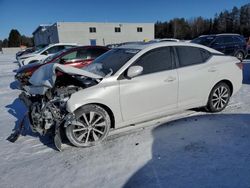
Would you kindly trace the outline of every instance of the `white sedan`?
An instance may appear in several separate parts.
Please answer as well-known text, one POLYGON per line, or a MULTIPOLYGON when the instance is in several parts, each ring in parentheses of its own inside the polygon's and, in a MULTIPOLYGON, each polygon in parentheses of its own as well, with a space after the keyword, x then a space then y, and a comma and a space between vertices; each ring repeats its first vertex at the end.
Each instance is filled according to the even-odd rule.
MULTIPOLYGON (((45 65, 40 68, 34 73, 29 81, 32 85, 25 90, 32 95, 39 94, 38 100, 43 94, 46 100, 42 100, 31 107, 31 121, 32 129, 43 134, 49 129, 58 130, 58 125, 64 126, 68 139, 73 145, 81 147, 94 145, 106 138, 109 132, 110 128, 116 129, 169 115, 181 111, 198 107, 204 107, 210 112, 218 112, 223 110, 227 105, 231 96, 239 90, 242 84, 242 63, 236 58, 231 56, 227 56, 213 49, 193 43, 175 42, 164 42, 160 43, 126 45, 112 49, 101 56, 83 70, 64 65, 56 64, 45 65), (72 87, 76 81, 62 88, 58 87, 58 93, 56 89, 56 71, 67 73, 64 75, 73 75, 72 78, 80 80, 85 83, 79 88, 72 87), (50 101, 45 96, 54 96, 50 101), (47 92, 51 93, 52 90, 55 94, 46 95, 47 92), (47 112, 42 114, 39 112, 47 112)), ((59 143, 59 131, 55 131, 55 143, 59 143)), ((64 81, 71 80, 69 77, 64 81)), ((59 148, 60 144, 56 144, 59 148)))
POLYGON ((46 47, 32 53, 26 54, 17 58, 20 67, 21 66, 25 65, 38 61, 43 60, 49 56, 50 56, 62 50, 76 46, 76 44, 72 43, 58 43, 54 44, 51 44, 47 46, 46 47))
POLYGON ((225 55, 213 49, 201 45, 178 42, 165 42, 143 45, 130 45, 119 47, 108 52, 97 59, 87 69, 98 75, 105 75, 97 85, 81 90, 73 94, 67 102, 67 111, 74 115, 75 121, 79 123, 68 123, 66 127, 66 134, 71 143, 77 146, 90 146, 95 144, 106 138, 109 132, 110 128, 120 128, 128 125, 150 120, 178 112, 184 110, 199 107, 204 107, 210 112, 218 112, 223 110, 227 105, 231 96, 239 90, 242 84, 242 64, 237 58, 225 55))

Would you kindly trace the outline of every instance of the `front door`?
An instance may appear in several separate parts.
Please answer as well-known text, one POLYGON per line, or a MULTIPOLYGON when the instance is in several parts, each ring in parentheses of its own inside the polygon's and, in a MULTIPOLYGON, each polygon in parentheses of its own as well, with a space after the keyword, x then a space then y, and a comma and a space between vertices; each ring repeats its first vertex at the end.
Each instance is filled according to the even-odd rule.
POLYGON ((121 109, 124 121, 132 120, 137 119, 151 117, 158 114, 170 109, 174 109, 177 107, 178 81, 177 72, 173 66, 171 47, 165 47, 163 48, 158 48, 150 51, 146 53, 137 60, 133 65, 142 66, 143 68, 143 72, 141 75, 131 79, 127 79, 125 78, 119 81, 120 87, 120 97, 121 109))

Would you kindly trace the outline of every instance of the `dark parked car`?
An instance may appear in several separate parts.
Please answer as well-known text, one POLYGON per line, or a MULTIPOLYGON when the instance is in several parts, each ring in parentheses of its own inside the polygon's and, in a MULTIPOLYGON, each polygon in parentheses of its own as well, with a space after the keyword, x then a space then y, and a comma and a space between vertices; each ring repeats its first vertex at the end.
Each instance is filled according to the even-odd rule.
POLYGON ((16 79, 20 81, 22 85, 26 85, 28 83, 28 79, 32 76, 33 72, 43 65, 51 63, 57 63, 72 66, 77 68, 81 68, 89 64, 96 58, 109 50, 109 48, 101 46, 79 46, 81 47, 76 47, 68 49, 63 50, 49 57, 42 61, 39 61, 23 66, 17 70, 16 79))
POLYGON ((212 48, 217 50, 227 55, 231 55, 236 57, 241 60, 243 60, 247 55, 247 47, 245 39, 243 36, 236 34, 219 34, 215 35, 204 35, 197 38, 191 41, 193 43, 201 44, 212 48))

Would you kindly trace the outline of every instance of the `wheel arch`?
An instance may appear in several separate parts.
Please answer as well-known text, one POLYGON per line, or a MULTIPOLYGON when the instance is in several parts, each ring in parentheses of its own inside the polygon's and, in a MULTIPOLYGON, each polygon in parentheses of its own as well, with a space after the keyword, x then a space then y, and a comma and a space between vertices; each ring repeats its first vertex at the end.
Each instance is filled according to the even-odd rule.
POLYGON ((232 82, 230 80, 224 79, 222 80, 221 80, 215 84, 214 85, 212 89, 218 84, 220 83, 224 83, 228 85, 230 89, 231 95, 233 94, 233 88, 234 90, 232 82))
POLYGON ((101 107, 105 110, 106 110, 109 116, 110 116, 111 122, 111 127, 109 128, 115 128, 115 117, 113 112, 107 105, 100 103, 87 103, 77 108, 74 112, 78 111, 79 110, 84 106, 89 105, 97 105, 101 107))

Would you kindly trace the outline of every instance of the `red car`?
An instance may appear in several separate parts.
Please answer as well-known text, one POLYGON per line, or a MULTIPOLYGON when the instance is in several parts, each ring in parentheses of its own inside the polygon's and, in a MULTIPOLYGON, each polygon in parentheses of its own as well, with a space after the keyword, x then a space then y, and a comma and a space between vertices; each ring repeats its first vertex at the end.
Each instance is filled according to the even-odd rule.
POLYGON ((18 80, 24 85, 28 83, 28 79, 30 78, 34 71, 38 69, 39 67, 49 63, 58 63, 75 67, 80 68, 81 68, 89 64, 96 58, 109 50, 109 48, 101 46, 79 46, 81 47, 76 47, 64 50, 57 53, 51 56, 50 56, 41 62, 37 62, 30 64, 24 66, 17 70, 16 79, 18 80))

